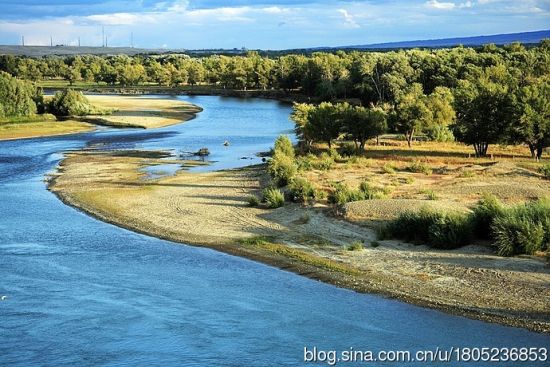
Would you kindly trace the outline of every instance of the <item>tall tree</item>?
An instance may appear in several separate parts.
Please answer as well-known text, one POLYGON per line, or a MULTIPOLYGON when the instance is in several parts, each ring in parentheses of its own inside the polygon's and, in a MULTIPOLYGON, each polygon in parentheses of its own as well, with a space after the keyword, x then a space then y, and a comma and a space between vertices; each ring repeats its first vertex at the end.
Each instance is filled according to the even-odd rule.
POLYGON ((491 82, 486 77, 472 81, 461 81, 456 91, 455 106, 457 112, 456 121, 452 128, 454 134, 458 141, 468 144, 473 145, 476 156, 486 156, 489 145, 503 142, 509 139, 511 126, 514 121, 513 101, 507 86, 491 82))
POLYGON ((543 149, 550 146, 550 83, 548 78, 543 79, 541 78, 531 85, 524 87, 520 90, 517 102, 517 106, 519 118, 519 124, 515 125, 515 129, 521 141, 526 143, 529 146, 532 156, 538 160, 542 157, 543 149))
POLYGON ((405 135, 409 148, 412 146, 412 142, 416 133, 424 129, 430 124, 432 116, 430 111, 426 104, 426 97, 422 91, 422 85, 415 83, 409 90, 409 91, 399 97, 395 106, 393 117, 396 130, 405 135))
POLYGON ((364 150, 365 144, 368 140, 379 136, 387 131, 386 115, 383 109, 376 107, 369 107, 369 108, 359 106, 355 107, 350 107, 345 115, 343 131, 348 134, 350 138, 354 140, 356 147, 362 151, 364 150))

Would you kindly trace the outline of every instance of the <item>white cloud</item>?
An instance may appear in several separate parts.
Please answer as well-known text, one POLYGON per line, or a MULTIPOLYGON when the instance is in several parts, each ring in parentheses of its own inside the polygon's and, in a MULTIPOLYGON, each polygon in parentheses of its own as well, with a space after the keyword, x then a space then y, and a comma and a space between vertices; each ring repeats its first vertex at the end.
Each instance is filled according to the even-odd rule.
POLYGON ((96 23, 104 25, 132 25, 139 24, 156 23, 156 17, 152 15, 148 15, 132 13, 113 13, 111 14, 105 14, 91 15, 83 18, 96 23))
POLYGON ((360 25, 356 22, 354 18, 347 10, 343 9, 338 9, 337 11, 343 16, 344 20, 344 25, 350 28, 360 28, 360 25))
POLYGON ((425 5, 429 8, 441 10, 451 10, 455 8, 457 4, 450 2, 440 2, 436 0, 430 0, 425 3, 425 5))

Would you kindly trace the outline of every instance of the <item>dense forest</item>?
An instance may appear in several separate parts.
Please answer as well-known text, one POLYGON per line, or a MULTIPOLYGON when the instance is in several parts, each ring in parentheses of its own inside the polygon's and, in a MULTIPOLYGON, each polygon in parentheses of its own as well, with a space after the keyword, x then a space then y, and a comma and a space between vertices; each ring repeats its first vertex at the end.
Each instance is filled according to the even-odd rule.
MULTIPOLYGON (((299 93, 316 101, 327 101, 320 105, 297 105, 293 114, 298 134, 306 145, 316 141, 330 143, 335 139, 347 137, 355 141, 358 147, 364 148, 366 140, 387 132, 401 133, 411 145, 416 135, 421 134, 432 140, 457 140, 473 146, 477 156, 486 155, 490 144, 527 144, 534 157, 541 158, 544 149, 550 145, 550 40, 545 40, 535 47, 527 48, 517 42, 503 47, 488 45, 476 49, 461 47, 433 50, 419 49, 383 52, 357 52, 314 53, 309 56, 294 54, 271 58, 251 52, 244 56, 212 56, 193 58, 185 55, 89 56, 30 58, 0 55, 0 70, 17 78, 33 81, 48 79, 64 79, 70 84, 82 81, 124 86, 148 85, 152 84, 169 87, 204 84, 230 89, 282 90, 291 93, 299 93)), ((2 88, 7 88, 11 82, 2 84, 2 88)))

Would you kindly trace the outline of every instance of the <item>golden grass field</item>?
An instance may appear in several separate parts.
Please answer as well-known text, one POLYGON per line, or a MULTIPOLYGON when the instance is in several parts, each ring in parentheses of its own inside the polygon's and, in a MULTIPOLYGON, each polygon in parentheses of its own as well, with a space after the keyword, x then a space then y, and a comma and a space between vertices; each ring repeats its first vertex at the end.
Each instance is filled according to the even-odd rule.
POLYGON ((117 127, 128 127, 157 128, 177 124, 190 119, 194 117, 196 113, 201 112, 201 108, 185 102, 174 99, 166 98, 140 97, 112 95, 86 95, 91 104, 100 108, 114 110, 113 114, 102 116, 88 116, 89 121, 93 123, 95 121, 100 124, 117 127))
POLYGON ((19 123, 6 123, 0 124, 0 140, 8 140, 49 136, 72 134, 94 130, 95 126, 84 122, 72 120, 68 120, 66 121, 43 121, 19 123))

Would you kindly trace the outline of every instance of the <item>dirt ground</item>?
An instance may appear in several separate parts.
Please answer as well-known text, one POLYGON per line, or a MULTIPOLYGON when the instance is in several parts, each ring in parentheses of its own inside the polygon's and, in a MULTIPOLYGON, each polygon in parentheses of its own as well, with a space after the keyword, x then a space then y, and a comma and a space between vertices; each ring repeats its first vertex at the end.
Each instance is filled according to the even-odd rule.
POLYGON ((446 251, 392 241, 376 241, 376 233, 369 227, 338 218, 324 205, 306 207, 296 204, 290 204, 276 210, 248 207, 247 197, 258 194, 265 179, 263 167, 205 173, 192 173, 181 171, 174 176, 149 180, 141 170, 144 166, 159 163, 157 158, 138 154, 133 156, 86 151, 69 154, 61 165, 58 174, 51 178, 49 186, 63 201, 103 220, 140 232, 183 243, 208 247, 261 261, 308 276, 362 292, 374 292, 413 303, 475 318, 528 328, 537 331, 550 332, 550 266, 542 259, 528 256, 509 258, 496 257, 488 247, 470 246, 458 250, 446 251), (262 236, 278 246, 249 246, 242 239, 252 240, 262 236), (350 251, 346 248, 355 240, 364 243, 364 250, 350 251))

